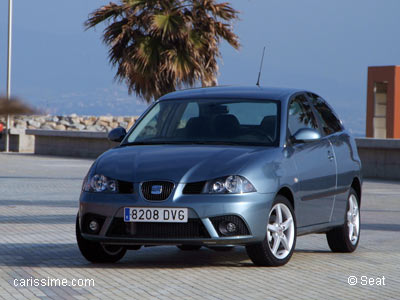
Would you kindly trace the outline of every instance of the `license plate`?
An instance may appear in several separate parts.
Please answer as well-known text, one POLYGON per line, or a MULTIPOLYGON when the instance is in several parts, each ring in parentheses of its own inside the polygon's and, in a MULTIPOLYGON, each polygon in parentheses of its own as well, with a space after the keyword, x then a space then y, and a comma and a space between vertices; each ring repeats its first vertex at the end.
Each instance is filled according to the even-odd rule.
POLYGON ((188 220, 188 208, 170 208, 136 207, 124 207, 124 222, 165 222, 186 223, 188 220))

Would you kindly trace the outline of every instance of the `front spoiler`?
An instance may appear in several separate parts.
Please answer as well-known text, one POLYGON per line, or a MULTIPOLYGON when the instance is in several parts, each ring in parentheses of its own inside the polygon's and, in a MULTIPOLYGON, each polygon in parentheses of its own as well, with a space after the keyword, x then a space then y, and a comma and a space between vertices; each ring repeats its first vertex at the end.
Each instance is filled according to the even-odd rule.
POLYGON ((83 238, 91 241, 98 242, 106 244, 119 245, 164 245, 202 245, 207 246, 218 245, 243 245, 259 241, 254 237, 250 235, 246 236, 229 237, 211 238, 182 239, 166 239, 134 238, 112 237, 107 237, 97 236, 89 234, 81 233, 83 238))

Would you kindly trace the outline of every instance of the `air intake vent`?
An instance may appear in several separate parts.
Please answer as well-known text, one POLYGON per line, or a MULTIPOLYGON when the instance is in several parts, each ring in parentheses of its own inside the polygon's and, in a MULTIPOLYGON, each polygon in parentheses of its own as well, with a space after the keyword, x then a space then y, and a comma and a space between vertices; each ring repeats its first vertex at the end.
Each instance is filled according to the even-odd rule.
POLYGON ((112 237, 142 238, 167 239, 171 239, 178 238, 176 239, 195 238, 211 238, 200 219, 188 219, 188 223, 161 223, 153 222, 145 223, 147 222, 128 223, 124 222, 122 218, 114 218, 114 219, 106 235, 112 237))
POLYGON ((183 190, 183 194, 200 194, 202 191, 206 182, 204 181, 200 182, 198 182, 188 183, 186 184, 183 190))
POLYGON ((133 193, 133 183, 129 182, 122 181, 118 180, 118 189, 119 193, 124 194, 129 194, 133 193))
POLYGON ((155 201, 159 201, 166 200, 170 195, 175 185, 171 182, 165 181, 149 181, 147 182, 143 182, 141 188, 142 193, 145 199, 148 200, 155 201))

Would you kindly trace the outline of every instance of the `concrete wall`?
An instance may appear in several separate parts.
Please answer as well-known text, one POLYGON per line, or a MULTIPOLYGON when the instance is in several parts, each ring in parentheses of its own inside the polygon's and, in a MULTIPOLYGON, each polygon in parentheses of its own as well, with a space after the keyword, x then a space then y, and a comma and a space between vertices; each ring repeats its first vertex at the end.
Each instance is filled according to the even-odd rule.
MULTIPOLYGON (((13 152, 26 153, 33 153, 34 151, 34 143, 35 137, 32 135, 26 135, 25 130, 21 129, 19 129, 11 128, 9 137, 10 137, 9 149, 13 152)), ((0 151, 4 151, 5 149, 5 132, 3 132, 2 136, 0 139, 0 151)))
MULTIPOLYGON (((42 155, 50 155, 80 157, 95 158, 107 150, 119 144, 108 141, 106 132, 68 131, 42 130, 26 130, 26 132, 12 131, 11 140, 11 150, 17 152, 29 152, 42 155)), ((384 139, 358 138, 356 141, 359 153, 363 166, 363 176, 366 178, 380 178, 385 179, 400 180, 400 139, 384 139)))
POLYGON ((400 139, 384 139, 362 138, 356 139, 359 155, 362 161, 363 175, 366 178, 380 178, 385 179, 400 180, 400 139))
POLYGON ((107 133, 103 132, 85 132, 42 130, 26 130, 26 134, 35 136, 34 147, 34 153, 41 155, 69 156, 76 157, 80 157, 95 158, 107 150, 118 145, 118 143, 110 142, 107 138, 107 133))

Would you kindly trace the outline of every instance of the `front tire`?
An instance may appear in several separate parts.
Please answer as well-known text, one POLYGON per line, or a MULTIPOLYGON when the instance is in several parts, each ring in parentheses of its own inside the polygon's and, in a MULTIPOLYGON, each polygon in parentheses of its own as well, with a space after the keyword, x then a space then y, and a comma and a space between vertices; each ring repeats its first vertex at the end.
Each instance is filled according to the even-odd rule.
POLYGON ((266 230, 266 235, 263 241, 255 244, 246 245, 247 254, 255 265, 262 266, 281 266, 286 264, 290 259, 295 248, 297 231, 295 214, 291 204, 287 198, 281 195, 278 195, 273 204, 268 216, 268 222, 266 230))
POLYGON ((329 247, 334 252, 350 253, 354 251, 357 247, 359 242, 360 232, 360 219, 359 198, 357 194, 353 188, 351 188, 349 194, 347 202, 346 212, 345 219, 345 223, 341 226, 333 229, 326 234, 329 247))
POLYGON ((79 214, 76 219, 76 237, 79 249, 82 255, 89 261, 93 263, 113 263, 118 261, 124 256, 127 251, 125 247, 113 245, 104 245, 100 243, 87 240, 82 237, 79 225, 79 214))

